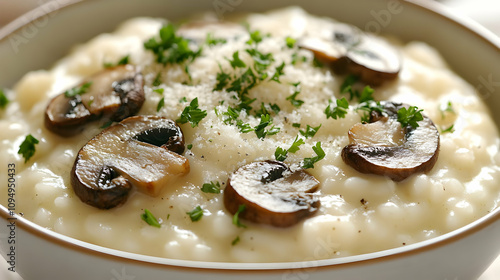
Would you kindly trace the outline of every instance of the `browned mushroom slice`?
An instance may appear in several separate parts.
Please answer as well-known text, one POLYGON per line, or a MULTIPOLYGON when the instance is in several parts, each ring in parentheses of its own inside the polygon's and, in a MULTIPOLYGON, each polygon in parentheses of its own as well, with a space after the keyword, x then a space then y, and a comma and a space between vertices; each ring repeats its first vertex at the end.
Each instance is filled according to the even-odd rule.
POLYGON ((143 79, 139 71, 133 65, 123 65, 104 70, 89 78, 79 86, 92 82, 87 92, 73 96, 67 97, 63 93, 52 99, 46 109, 45 116, 45 126, 53 132, 63 136, 71 136, 77 133, 83 129, 84 125, 93 120, 104 117, 114 121, 119 121, 138 112, 144 102, 143 79))
POLYGON ((106 129, 92 139, 79 151, 71 173, 71 183, 76 194, 84 202, 95 207, 103 209, 109 209, 125 202, 132 186, 149 195, 156 196, 174 177, 188 173, 190 169, 188 159, 178 154, 184 151, 184 139, 181 129, 172 120, 155 116, 137 116, 127 118, 121 122, 106 129))
POLYGON ((418 122, 419 126, 416 128, 409 126, 403 129, 397 119, 397 111, 406 105, 390 102, 380 102, 384 105, 387 116, 382 116, 378 113, 372 112, 370 123, 364 124, 359 123, 353 126, 348 132, 350 144, 343 148, 342 153, 342 158, 344 162, 360 172, 386 176, 395 181, 400 181, 405 179, 411 175, 416 173, 427 172, 432 169, 438 157, 440 140, 438 131, 434 124, 428 117, 423 115, 423 120, 418 122))
POLYGON ((261 162, 254 162, 241 167, 233 173, 228 180, 228 184, 224 192, 224 203, 227 210, 233 214, 237 212, 240 205, 246 205, 245 210, 239 214, 239 217, 256 223, 268 224, 279 227, 286 227, 291 226, 297 223, 301 220, 312 215, 318 210, 320 203, 318 196, 312 193, 319 188, 319 181, 304 170, 300 170, 292 172, 284 163, 275 161, 263 161, 261 162))
POLYGON ((362 33, 361 31, 352 26, 341 24, 337 24, 332 27, 331 35, 325 38, 321 37, 309 37, 303 38, 299 44, 303 48, 312 51, 317 59, 321 62, 331 66, 334 71, 339 74, 349 73, 359 76, 363 82, 374 86, 382 84, 385 81, 397 78, 401 65, 401 60, 398 51, 383 40, 375 36, 362 33))

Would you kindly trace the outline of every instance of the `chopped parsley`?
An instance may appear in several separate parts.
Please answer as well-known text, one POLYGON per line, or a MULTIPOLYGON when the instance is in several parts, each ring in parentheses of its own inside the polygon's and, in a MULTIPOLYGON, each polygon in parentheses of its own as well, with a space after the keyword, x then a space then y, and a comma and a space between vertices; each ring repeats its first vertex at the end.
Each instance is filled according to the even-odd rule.
POLYGON ((164 88, 156 88, 158 89, 154 89, 153 92, 155 92, 161 95, 164 93, 164 88))
POLYGON ((188 150, 191 150, 193 146, 193 144, 188 144, 187 147, 188 150))
POLYGON ((274 155, 275 155, 275 159, 278 161, 283 161, 287 158, 288 154, 289 153, 293 153, 297 152, 300 148, 299 147, 305 143, 304 140, 296 136, 291 146, 286 150, 280 147, 277 147, 277 148, 274 155))
POLYGON ((25 138, 25 139, 21 144, 18 151, 18 154, 20 154, 24 157, 25 161, 25 163, 34 155, 36 148, 35 150, 35 145, 39 143, 39 140, 38 140, 30 134, 28 134, 25 138))
POLYGON ((260 122, 254 129, 255 132, 258 138, 261 139, 265 138, 268 135, 272 135, 276 134, 280 131, 280 127, 271 126, 268 130, 264 129, 272 124, 272 120, 270 116, 271 115, 262 115, 261 118, 260 122))
POLYGON ((349 93, 349 100, 353 101, 354 97, 358 99, 360 103, 372 100, 374 100, 373 96, 374 90, 369 86, 365 86, 361 92, 353 88, 353 86, 359 79, 360 78, 354 75, 348 75, 341 86, 340 87, 340 93, 343 94, 349 93))
POLYGON ((445 113, 447 112, 450 113, 455 114, 455 112, 453 108, 452 102, 448 101, 447 104, 447 105, 444 109, 440 109, 442 119, 446 118, 445 117, 445 113))
POLYGON ((286 36, 285 42, 287 47, 291 49, 294 48, 294 47, 296 43, 296 39, 292 38, 288 36, 287 38, 286 36))
POLYGON ((6 95, 5 94, 3 89, 0 89, 0 108, 3 109, 4 109, 9 102, 9 101, 6 95))
POLYGON ((82 86, 72 88, 64 92, 64 94, 67 98, 71 98, 76 96, 78 95, 82 95, 88 92, 92 84, 92 82, 88 82, 81 85, 82 86))
POLYGON ((202 186, 201 191, 207 193, 212 193, 219 194, 220 192, 220 184, 217 180, 215 183, 211 181, 210 183, 204 183, 202 186))
POLYGON ((370 100, 359 104, 358 105, 355 110, 358 111, 364 111, 363 117, 362 115, 361 118, 361 122, 364 123, 368 123, 370 120, 371 112, 374 111, 379 112, 377 113, 383 114, 384 110, 385 110, 384 106, 379 103, 381 102, 375 102, 374 100, 370 100))
POLYGON ((161 72, 158 72, 153 81, 152 86, 157 87, 161 85, 161 72))
POLYGON ((232 54, 233 60, 227 60, 230 62, 231 66, 233 69, 238 68, 245 68, 246 66, 246 65, 239 57, 239 51, 237 51, 232 54))
POLYGON ((249 45, 256 44, 260 43, 263 39, 263 36, 262 36, 260 31, 259 30, 255 30, 257 31, 249 32, 250 38, 250 39, 245 43, 249 45))
POLYGON ((203 209, 199 206, 196 207, 196 208, 189 212, 186 212, 189 216, 192 222, 194 222, 198 221, 202 218, 203 214, 203 209))
POLYGON ((267 114, 271 115, 271 113, 277 114, 281 111, 280 107, 276 104, 266 104, 263 102, 261 102, 261 106, 260 109, 255 111, 255 116, 260 117, 267 114))
POLYGON ((320 125, 316 127, 312 127, 309 125, 308 124, 305 131, 301 130, 299 130, 299 133, 306 138, 311 138, 315 135, 322 125, 320 123, 320 125))
POLYGON ((127 56, 122 57, 118 62, 113 64, 114 63, 109 63, 105 62, 103 66, 106 68, 110 68, 118 66, 123 65, 129 64, 129 60, 130 56, 129 55, 125 55, 127 56))
POLYGON ((141 214, 141 219, 144 221, 148 224, 155 227, 160 228, 161 226, 157 219, 156 218, 148 209, 145 209, 143 214, 141 214))
POLYGON ((344 96, 342 99, 337 99, 336 102, 336 106, 332 106, 332 102, 330 101, 328 106, 327 107, 324 112, 327 118, 331 118, 335 119, 340 118, 344 118, 347 113, 347 109, 349 108, 349 104, 347 100, 344 96))
POLYGON ((246 209, 246 205, 242 204, 240 205, 239 205, 238 209, 234 215, 233 216, 232 223, 238 227, 245 228, 247 226, 241 223, 239 217, 240 213, 241 213, 246 209))
POLYGON ((298 83, 291 84, 295 87, 294 93, 286 98, 286 100, 290 101, 293 106, 298 108, 299 107, 305 102, 302 100, 297 99, 298 94, 300 94, 301 90, 300 86, 300 82, 296 82, 298 83))
POLYGON ((260 79, 262 80, 268 77, 264 71, 270 66, 273 61, 274 63, 274 58, 272 53, 268 53, 266 54, 261 52, 255 48, 252 49, 247 49, 246 52, 251 55, 251 56, 254 60, 254 67, 256 71, 260 74, 260 79))
POLYGON ((218 75, 216 77, 217 83, 214 89, 215 90, 219 91, 224 89, 229 83, 231 79, 231 76, 223 71, 221 66, 219 63, 219 66, 220 72, 216 74, 218 75))
POLYGON ((231 245, 233 246, 240 242, 240 237, 238 236, 236 236, 236 238, 232 240, 231 245))
POLYGON ((451 125, 451 126, 445 129, 441 130, 441 132, 442 134, 447 133, 453 133, 455 131, 454 126, 454 124, 451 125))
POLYGON ((190 124, 191 122, 191 127, 195 127, 198 126, 199 122, 204 118, 208 115, 207 114, 206 110, 202 110, 198 108, 198 98, 196 97, 191 101, 189 105, 185 107, 181 115, 176 121, 182 124, 189 122, 190 124))
POLYGON ((413 127, 413 128, 417 128, 419 126, 417 122, 423 120, 423 117, 421 113, 423 111, 422 109, 418 110, 418 107, 414 106, 410 106, 408 109, 404 107, 398 110, 397 113, 398 119, 397 117, 398 122, 400 122, 402 127, 404 128, 408 126, 409 125, 413 127))
POLYGON ((228 41, 226 39, 220 38, 215 38, 212 33, 208 33, 206 38, 205 43, 210 46, 214 46, 220 44, 224 44, 228 41))
POLYGON ((316 154, 316 156, 311 158, 304 158, 302 167, 305 169, 312 168, 314 168, 314 164, 319 161, 323 159, 325 157, 325 153, 322 148, 321 146, 321 142, 317 142, 315 146, 312 147, 313 150, 316 154))
POLYGON ((169 24, 162 27, 159 32, 159 40, 153 37, 144 43, 145 50, 151 50, 156 56, 156 61, 164 65, 171 64, 178 64, 189 60, 193 60, 201 55, 202 49, 201 47, 196 50, 192 50, 189 45, 189 41, 182 37, 176 35, 176 30, 173 24, 169 24))
POLYGON ((163 96, 158 103, 157 106, 156 111, 158 112, 164 107, 165 103, 165 99, 163 96))
POLYGON ((280 83, 280 76, 284 75, 284 71, 283 70, 285 66, 285 64, 283 61, 282 64, 277 67, 276 66, 276 71, 272 78, 270 80, 280 83))

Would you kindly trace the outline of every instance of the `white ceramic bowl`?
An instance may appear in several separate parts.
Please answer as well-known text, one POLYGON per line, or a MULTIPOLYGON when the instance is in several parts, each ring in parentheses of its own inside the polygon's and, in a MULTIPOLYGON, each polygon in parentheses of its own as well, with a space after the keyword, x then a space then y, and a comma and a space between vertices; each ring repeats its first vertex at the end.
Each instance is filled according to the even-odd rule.
MULTIPOLYGON (((299 5, 313 14, 332 17, 355 25, 365 30, 392 34, 404 40, 422 40, 437 48, 455 71, 478 89, 493 113, 496 123, 500 125, 500 111, 495 109, 496 104, 500 104, 500 40, 492 34, 473 23, 458 18, 448 12, 438 4, 427 1, 410 2, 377 0, 335 1, 313 0, 304 1, 294 0, 261 1, 227 0, 200 1, 190 0, 146 0, 142 1, 124 0, 91 0, 83 1, 58 0, 46 3, 36 10, 20 18, 0 31, 0 85, 10 87, 27 71, 50 67, 52 63, 66 54, 72 45, 83 42, 100 33, 114 30, 119 22, 134 16, 154 16, 177 20, 197 11, 214 10, 221 18, 233 12, 262 11, 289 5, 299 5)), ((13 220, 5 207, 0 205, 0 245, 2 257, 9 259, 10 246, 8 238, 11 234, 8 224, 15 223, 15 268, 25 280, 38 279, 190 279, 305 279, 441 279, 476 279, 500 253, 500 208, 464 227, 434 239, 399 248, 357 256, 307 262, 254 264, 216 263, 176 260, 145 256, 108 249, 70 238, 43 228, 16 215, 13 220)))

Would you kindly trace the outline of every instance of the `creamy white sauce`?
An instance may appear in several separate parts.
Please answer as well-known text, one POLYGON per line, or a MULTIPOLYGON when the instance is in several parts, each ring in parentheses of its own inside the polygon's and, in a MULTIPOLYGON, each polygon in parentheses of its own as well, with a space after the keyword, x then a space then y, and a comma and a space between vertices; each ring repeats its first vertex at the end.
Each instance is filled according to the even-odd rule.
MULTIPOLYGON (((354 255, 402 246, 435 237, 468 224, 496 208, 500 201, 500 178, 497 129, 480 97, 473 88, 450 70, 436 51, 423 43, 413 42, 404 45, 392 40, 401 53, 404 65, 398 79, 375 89, 374 99, 398 101, 417 106, 442 130, 454 124, 455 132, 442 134, 439 160, 428 174, 416 174, 401 182, 394 182, 387 178, 359 173, 342 161, 340 151, 349 142, 347 132, 351 126, 360 121, 360 116, 351 110, 343 120, 326 119, 323 112, 329 101, 342 97, 338 89, 344 78, 333 74, 328 68, 317 68, 311 63, 313 56, 309 51, 286 48, 285 37, 299 38, 307 32, 312 33, 331 20, 311 16, 298 8, 289 8, 262 15, 249 15, 246 19, 252 29, 271 34, 259 44, 259 51, 273 53, 275 61, 269 69, 270 76, 282 62, 287 63, 280 83, 266 80, 251 90, 249 96, 257 99, 253 105, 257 108, 261 102, 278 104, 282 111, 272 119, 274 124, 282 131, 261 141, 254 133, 240 134, 235 126, 224 124, 213 108, 226 112, 228 104, 235 104, 229 92, 213 92, 220 64, 227 73, 232 71, 228 61, 236 50, 240 50, 240 58, 249 65, 254 62, 245 52, 248 33, 243 30, 238 39, 232 39, 226 44, 204 47, 203 55, 189 65, 191 82, 182 65, 163 66, 155 63, 152 53, 144 49, 143 42, 157 34, 164 21, 156 19, 140 18, 127 21, 114 33, 101 35, 87 43, 76 47, 72 53, 56 63, 53 69, 28 73, 13 89, 12 101, 2 114, 0 120, 0 164, 5 167, 9 163, 16 163, 17 181, 16 208, 29 220, 55 231, 84 241, 125 251, 169 258, 214 261, 249 262, 300 261, 354 255), (146 101, 139 113, 165 116, 175 120, 188 103, 178 101, 185 98, 189 101, 198 96, 200 107, 209 114, 193 129, 188 123, 181 126, 192 149, 184 153, 191 165, 191 172, 165 188, 157 198, 135 191, 124 205, 108 210, 100 210, 84 204, 75 195, 70 184, 70 171, 79 149, 101 130, 99 121, 91 125, 81 134, 70 138, 62 138, 48 131, 43 124, 44 111, 49 100, 89 76, 103 69, 103 62, 114 62, 129 54, 131 63, 141 66, 146 80, 146 101), (320 141, 327 156, 308 171, 321 182, 321 207, 316 215, 290 228, 280 229, 242 221, 248 228, 239 228, 232 224, 232 215, 225 210, 221 194, 209 194, 199 191, 204 182, 218 181, 225 187, 228 176, 238 167, 256 160, 274 159, 276 147, 288 148, 300 131, 292 123, 301 123, 301 127, 322 125, 318 133, 287 158, 286 163, 297 164, 304 158, 315 156, 311 147, 320 141), (26 163, 17 152, 19 145, 29 132, 39 140, 35 155, 26 163), (300 81, 301 91, 297 98, 306 102, 299 108, 294 108, 286 98, 294 92, 292 84, 300 81), (161 228, 149 226, 139 216, 148 208, 160 221, 161 228), (158 71, 162 71, 163 96, 153 91, 151 85, 158 71), (200 221, 192 222, 186 213, 197 206, 203 207, 204 215, 200 221), (296 52, 307 61, 291 65, 292 55, 296 52), (441 113, 450 100, 455 113, 441 113), (157 113, 156 108, 161 97, 165 97, 165 106, 157 113), (231 244, 237 236, 240 240, 236 245, 231 244)), ((242 115, 241 119, 255 127, 260 121, 257 117, 242 115)), ((0 193, 7 194, 6 184, 0 184, 0 193)), ((0 172, 0 181, 5 182, 7 174, 0 172)), ((213 37, 224 36, 216 32, 213 37)))

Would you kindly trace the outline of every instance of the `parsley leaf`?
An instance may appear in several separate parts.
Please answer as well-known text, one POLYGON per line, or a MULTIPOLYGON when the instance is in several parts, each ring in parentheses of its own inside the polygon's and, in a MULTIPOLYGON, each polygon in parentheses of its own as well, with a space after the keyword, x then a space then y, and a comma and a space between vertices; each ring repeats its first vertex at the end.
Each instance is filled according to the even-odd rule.
POLYGON ((207 193, 213 193, 217 194, 220 193, 220 184, 217 180, 215 183, 211 181, 210 183, 204 183, 202 186, 201 191, 207 193))
POLYGON ((240 238, 241 237, 237 236, 236 237, 231 243, 232 247, 233 246, 240 242, 240 238))
POLYGON ((313 137, 315 135, 322 125, 320 123, 320 125, 316 127, 312 127, 309 125, 308 124, 305 131, 301 130, 299 130, 299 133, 303 136, 307 138, 313 137))
POLYGON ((0 89, 0 108, 3 109, 4 109, 9 102, 9 101, 6 95, 5 94, 3 89, 0 89))
POLYGON ((238 209, 234 215, 232 221, 232 223, 238 227, 245 228, 246 228, 246 225, 242 224, 240 221, 239 217, 240 213, 241 213, 246 209, 246 205, 242 204, 240 205, 239 205, 238 209))
POLYGON ((196 208, 189 212, 186 212, 189 216, 192 222, 194 222, 198 221, 202 218, 203 214, 203 209, 199 206, 196 207, 196 208))
POLYGON ((202 110, 198 108, 198 99, 197 97, 192 100, 188 106, 186 106, 177 121, 178 122, 182 124, 189 122, 191 123, 191 127, 195 127, 198 126, 199 122, 204 118, 208 115, 207 114, 206 110, 202 110))
POLYGON ((262 36, 260 31, 259 30, 255 30, 257 31, 250 32, 250 39, 245 43, 249 45, 256 44, 260 43, 263 39, 263 36, 262 36))
POLYGON ((445 117, 445 113, 448 112, 454 114, 455 114, 455 112, 453 108, 453 106, 450 100, 449 102, 448 100, 447 105, 444 109, 440 109, 440 111, 442 119, 446 118, 445 117))
POLYGON ((202 54, 202 47, 195 51, 193 51, 189 46, 189 41, 181 36, 177 36, 175 28, 173 24, 169 24, 162 27, 159 32, 159 41, 154 37, 145 42, 144 46, 146 50, 151 50, 156 55, 158 63, 165 65, 170 64, 181 63, 188 60, 193 60, 202 54))
POLYGON ((347 113, 347 108, 348 110, 349 105, 348 101, 343 97, 342 99, 337 99, 336 102, 336 106, 334 107, 332 106, 331 101, 327 107, 324 112, 326 115, 327 119, 331 117, 331 118, 335 119, 340 118, 344 118, 347 113))
POLYGON ((205 43, 210 46, 214 46, 218 44, 224 44, 228 41, 226 39, 220 38, 215 38, 212 33, 208 33, 206 38, 205 43))
POLYGON ((265 130, 266 127, 272 124, 272 121, 270 115, 262 115, 261 118, 260 123, 256 126, 255 126, 254 130, 258 138, 261 139, 265 138, 268 135, 272 135, 277 134, 280 130, 280 128, 273 126, 268 130, 265 130))
POLYGON ((261 80, 265 79, 266 77, 263 72, 265 70, 270 66, 273 61, 274 63, 274 58, 272 53, 268 53, 266 54, 261 52, 254 48, 252 49, 247 49, 246 52, 251 55, 251 56, 254 60, 254 66, 255 70, 262 76, 260 76, 261 80))
POLYGON ((298 108, 299 107, 305 102, 302 100, 296 99, 298 94, 300 94, 301 90, 300 86, 300 82, 296 82, 298 83, 291 84, 295 87, 295 89, 294 93, 286 98, 286 100, 290 101, 293 106, 298 108))
POLYGON ((413 127, 413 128, 417 128, 419 126, 417 122, 423 120, 423 117, 421 113, 424 110, 418 110, 418 107, 414 106, 410 106, 408 109, 404 107, 398 110, 397 114, 398 116, 398 120, 403 128, 407 127, 409 125, 413 127))
POLYGON ((279 79, 280 79, 280 76, 284 75, 284 71, 283 70, 285 66, 285 65, 284 61, 280 66, 276 67, 276 71, 272 78, 270 80, 274 81, 278 83, 281 83, 279 79))
POLYGON ((443 130, 441 130, 441 132, 442 134, 447 133, 453 133, 455 131, 454 126, 454 124, 451 125, 451 126, 443 130))
POLYGON ((370 100, 359 104, 358 105, 355 110, 358 111, 364 111, 364 113, 362 117, 361 118, 361 122, 364 123, 368 123, 370 120, 370 116, 372 111, 376 111, 382 115, 385 109, 384 106, 379 103, 381 102, 375 102, 374 100, 370 100))
POLYGON ((160 228, 161 226, 155 216, 147 209, 145 209, 143 214, 141 214, 141 219, 147 223, 148 224, 155 227, 160 228))
POLYGON ((221 66, 219 63, 219 67, 220 71, 219 74, 218 72, 216 77, 217 83, 214 89, 215 90, 220 91, 224 89, 228 84, 230 80, 231 76, 223 71, 221 66))
POLYGON ((125 55, 127 56, 122 57, 118 62, 114 64, 112 63, 107 63, 105 62, 103 66, 106 68, 110 68, 118 66, 123 65, 129 64, 129 61, 130 55, 125 55))
POLYGON ((305 143, 304 140, 296 136, 291 146, 286 150, 280 147, 277 147, 277 148, 274 155, 275 155, 275 159, 278 161, 284 161, 287 157, 289 152, 292 153, 294 153, 298 151, 300 146, 301 145, 305 143))
POLYGON ((374 88, 373 90, 370 86, 365 86, 363 90, 359 96, 359 101, 360 103, 365 102, 372 100, 374 100, 373 96, 372 96, 374 92, 374 88))
POLYGON ((232 54, 233 60, 228 60, 230 63, 233 69, 238 68, 242 68, 246 67, 246 65, 239 57, 239 51, 237 51, 232 54))
POLYGON ((156 111, 159 112, 164 106, 165 99, 163 96, 158 103, 157 106, 156 111))
POLYGON ((67 98, 71 98, 76 96, 78 95, 82 95, 88 92, 89 89, 92 84, 92 82, 88 82, 81 85, 82 86, 72 88, 64 92, 64 94, 67 98))
POLYGON ((315 146, 312 147, 313 150, 316 154, 316 156, 311 158, 304 158, 303 164, 302 166, 304 169, 313 168, 315 163, 321 160, 325 157, 325 153, 322 148, 321 146, 321 142, 317 142, 315 146))
POLYGON ((159 71, 155 77, 154 82, 153 80, 152 86, 157 87, 161 85, 161 72, 160 73, 159 71))
POLYGON ((286 41, 286 46, 291 49, 295 46, 296 42, 296 39, 292 38, 288 36, 287 38, 286 36, 285 43, 286 41))
POLYGON ((25 138, 25 139, 21 144, 18 151, 18 154, 20 154, 24 157, 25 161, 25 163, 34 155, 35 151, 35 145, 39 143, 39 141, 30 134, 28 134, 25 138))

